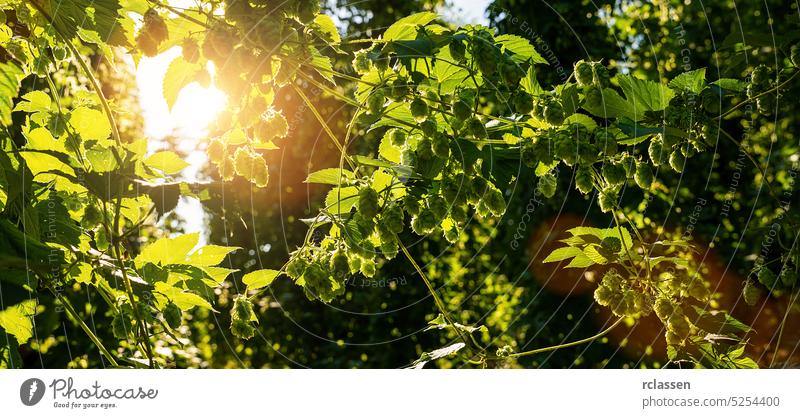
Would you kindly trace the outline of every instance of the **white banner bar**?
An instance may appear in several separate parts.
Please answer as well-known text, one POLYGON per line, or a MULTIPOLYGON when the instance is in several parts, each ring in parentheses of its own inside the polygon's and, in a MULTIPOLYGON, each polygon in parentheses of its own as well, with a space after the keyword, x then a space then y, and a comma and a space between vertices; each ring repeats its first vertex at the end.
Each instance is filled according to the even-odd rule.
POLYGON ((356 418, 426 417, 443 416, 472 417, 523 416, 556 416, 675 417, 675 413, 688 417, 701 415, 750 418, 756 414, 772 417, 800 417, 800 402, 796 393, 800 383, 800 370, 713 371, 709 370, 456 370, 452 371, 422 370, 172 370, 157 371, 134 370, 0 370, 0 409, 3 417, 62 417, 111 416, 118 417, 167 416, 232 417, 255 412, 262 416, 276 417, 315 416, 356 418))

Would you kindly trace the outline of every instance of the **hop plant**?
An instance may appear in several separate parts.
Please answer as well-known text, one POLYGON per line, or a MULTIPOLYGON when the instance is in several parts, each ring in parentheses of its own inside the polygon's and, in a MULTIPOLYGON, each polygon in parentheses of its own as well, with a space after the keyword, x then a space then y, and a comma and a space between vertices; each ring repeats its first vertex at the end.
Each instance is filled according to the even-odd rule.
POLYGON ((434 138, 438 132, 438 127, 436 122, 434 118, 429 117, 420 123, 420 129, 425 137, 434 138))
POLYGON ((354 58, 352 64, 357 73, 361 75, 368 73, 371 69, 372 63, 369 57, 369 52, 367 49, 358 51, 354 54, 354 58))
POLYGON ((466 58, 466 46, 463 41, 458 39, 454 39, 448 46, 449 51, 451 56, 455 62, 459 63, 463 63, 466 58))
POLYGON ((449 157, 450 153, 450 143, 449 138, 445 133, 437 132, 432 138, 431 144, 433 153, 438 157, 445 159, 449 157))
POLYGON ((467 122, 467 130, 474 138, 479 139, 483 139, 487 138, 488 134, 484 125, 482 121, 475 117, 471 117, 467 122))
POLYGON ((112 333, 114 337, 120 340, 124 340, 127 339, 129 331, 132 329, 132 324, 129 315, 122 309, 121 312, 113 318, 111 325, 112 325, 112 333))
POLYGON ((606 67, 599 62, 592 63, 592 67, 594 74, 593 81, 594 85, 600 88, 606 88, 610 83, 610 75, 606 67))
POLYGON ((637 185, 644 190, 649 190, 652 184, 653 180, 653 173, 650 167, 646 164, 642 162, 637 162, 636 166, 636 170, 634 175, 634 179, 637 185))
POLYGON ((745 302, 748 306, 753 306, 757 303, 761 296, 762 292, 756 283, 751 280, 747 280, 743 288, 742 295, 745 302))
POLYGON ((611 185, 618 185, 624 183, 626 180, 626 173, 624 167, 620 164, 608 162, 602 166, 602 172, 603 176, 607 182, 611 185))
POLYGON ((601 242, 601 247, 607 251, 614 253, 619 253, 622 249, 622 243, 620 239, 616 237, 605 237, 601 242))
POLYGON ((367 107, 370 113, 374 115, 379 115, 382 113, 385 101, 385 97, 383 93, 379 90, 375 90, 367 99, 367 107))
POLYGON ((664 321, 668 319, 672 314, 675 310, 676 306, 673 301, 666 297, 661 297, 655 300, 654 306, 654 310, 657 316, 664 321))
POLYGON ((255 329, 249 321, 243 320, 233 320, 231 323, 231 333, 235 336, 241 339, 248 339, 252 338, 255 334, 255 329))
POLYGON ((421 122, 427 119, 429 111, 427 103, 420 97, 416 97, 410 104, 410 108, 411 114, 417 122, 421 122))
POLYGON ((398 147, 403 147, 406 143, 406 133, 400 129, 395 128, 389 131, 389 138, 392 145, 398 147))
POLYGON ((686 158, 683 153, 678 150, 673 150, 669 157, 669 164, 671 168, 675 171, 679 173, 683 172, 686 162, 686 158))
POLYGON ((564 112, 562 104, 556 100, 552 100, 544 107, 543 111, 543 115, 545 120, 548 124, 556 126, 561 125, 564 121, 564 112))
POLYGON ((253 171, 256 161, 256 157, 250 150, 245 147, 239 147, 234 154, 234 167, 237 174, 248 179, 253 177, 253 171))
POLYGON ((579 166, 576 172, 575 181, 576 188, 583 194, 587 194, 592 191, 594 187, 592 177, 592 171, 590 167, 583 166, 579 166))
POLYGON ((598 203, 600 208, 603 213, 606 213, 612 210, 616 205, 618 199, 618 195, 617 191, 613 188, 607 188, 602 190, 599 194, 598 199, 598 203))
POLYGON ((522 114, 528 114, 532 112, 533 108, 533 100, 532 96, 528 93, 524 91, 518 91, 513 95, 512 100, 512 104, 517 113, 522 114))
POLYGON ((580 86, 592 86, 594 82, 594 72, 591 63, 582 60, 579 61, 574 64, 574 73, 577 81, 580 86))
POLYGON ((414 232, 419 235, 425 235, 431 233, 435 228, 437 224, 436 218, 432 211, 426 208, 421 210, 419 214, 413 217, 411 225, 414 232))
POLYGON ((774 289, 774 288, 777 283, 777 278, 775 274, 768 268, 764 266, 761 266, 757 274, 757 278, 760 283, 768 289, 770 290, 774 289))
POLYGON ((144 13, 142 26, 135 40, 140 51, 146 56, 155 56, 158 52, 159 45, 168 38, 168 30, 163 18, 158 13, 155 9, 151 8, 144 13))
POLYGON ((182 56, 184 60, 190 63, 195 63, 199 60, 200 54, 199 46, 196 41, 191 38, 186 38, 183 42, 181 46, 182 52, 182 56))
POLYGON ((652 162, 655 166, 659 166, 663 164, 668 160, 669 156, 669 152, 665 149, 664 144, 660 138, 661 137, 657 137, 652 139, 648 147, 648 154, 652 162))
POLYGON ((359 190, 358 199, 358 204, 359 212, 365 219, 371 219, 377 216, 380 209, 379 206, 379 200, 377 191, 370 187, 364 187, 359 190))
POLYGON ((549 198, 553 197, 556 191, 557 185, 557 180, 555 176, 552 172, 547 172, 544 176, 540 177, 537 185, 537 189, 545 198, 549 198))
POLYGON ((453 114, 456 119, 460 121, 464 121, 471 117, 473 112, 471 106, 467 102, 460 98, 455 98, 452 104, 452 108, 453 114))
POLYGON ((330 269, 334 276, 338 278, 346 276, 350 272, 349 263, 347 255, 343 249, 339 248, 332 253, 330 260, 330 269))
POLYGON ((253 306, 251 302, 244 295, 240 295, 233 299, 233 307, 231 313, 231 317, 235 320, 250 321, 254 316, 253 306))
POLYGON ((790 60, 795 67, 800 67, 800 45, 795 44, 791 46, 790 53, 790 60))

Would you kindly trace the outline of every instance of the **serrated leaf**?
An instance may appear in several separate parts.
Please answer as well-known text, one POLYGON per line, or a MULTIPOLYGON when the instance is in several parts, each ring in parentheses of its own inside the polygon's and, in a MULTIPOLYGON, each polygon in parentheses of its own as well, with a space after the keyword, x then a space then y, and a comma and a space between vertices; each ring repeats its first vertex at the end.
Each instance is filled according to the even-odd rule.
POLYGON ((438 17, 436 13, 428 12, 421 12, 400 19, 390 26, 383 35, 383 39, 386 41, 401 40, 407 40, 414 39, 416 36, 418 27, 426 25, 438 17))
POLYGON ((725 90, 736 92, 740 92, 744 91, 747 85, 744 81, 738 79, 722 78, 710 83, 713 85, 715 85, 725 90))
POLYGON ((401 160, 401 152, 400 148, 392 144, 388 134, 389 132, 386 133, 381 140, 379 147, 379 156, 386 160, 396 164, 399 164, 401 160))
POLYGON ((262 269, 245 274, 242 278, 242 282, 247 286, 248 290, 257 290, 265 287, 272 283, 274 280, 280 273, 279 271, 270 269, 262 269))
POLYGON ((356 187, 349 186, 341 188, 335 186, 327 195, 325 201, 325 207, 327 211, 335 215, 349 212, 355 205, 358 199, 358 190, 356 187))
POLYGON ((697 70, 681 73, 668 83, 669 87, 678 90, 687 90, 696 94, 698 94, 704 89, 706 84, 705 79, 706 71, 705 67, 697 70))
POLYGON ((562 261, 566 259, 575 257, 584 253, 578 248, 570 246, 564 247, 558 248, 551 252, 542 262, 544 263, 557 262, 562 261))
POLYGON ((341 37, 335 24, 332 18, 325 14, 320 14, 315 17, 313 24, 315 28, 321 33, 325 35, 325 39, 333 43, 337 44, 341 42, 341 37))
POLYGON ((44 112, 49 112, 52 102, 50 96, 44 92, 39 90, 35 90, 22 96, 23 101, 19 102, 14 108, 13 111, 21 111, 29 113, 44 112))
POLYGON ((187 85, 194 81, 195 74, 200 70, 200 65, 196 63, 191 63, 185 60, 182 56, 178 56, 170 63, 162 81, 162 94, 167 104, 169 110, 171 111, 176 101, 181 90, 187 85))
POLYGON ((642 80, 626 74, 618 76, 618 82, 625 95, 627 101, 632 108, 634 113, 637 117, 632 119, 637 120, 642 117, 645 111, 659 111, 665 109, 669 103, 670 99, 674 96, 674 92, 666 86, 660 83, 648 80, 642 80))
POLYGON ((163 282, 157 282, 155 285, 155 291, 167 298, 178 306, 181 310, 185 311, 198 306, 211 310, 213 310, 212 306, 206 299, 199 295, 190 291, 178 288, 163 282))
POLYGON ((238 247, 234 247, 214 245, 206 245, 191 253, 186 260, 186 264, 197 266, 214 266, 220 264, 228 254, 242 248, 238 247))
POLYGON ((109 172, 117 168, 117 162, 111 149, 100 145, 96 145, 86 151, 86 157, 90 164, 93 171, 98 172, 109 172))
POLYGON ((189 165, 175 153, 171 151, 161 151, 155 153, 144 160, 144 163, 151 168, 159 170, 168 175, 178 173, 189 165))
POLYGON ((33 326, 32 317, 34 316, 37 304, 35 300, 27 300, 15 305, 11 306, 0 312, 0 325, 5 331, 5 332, 14 336, 19 344, 25 344, 33 335, 33 326))
POLYGON ((528 69, 527 74, 521 81, 521 86, 525 91, 534 96, 537 96, 544 93, 544 89, 540 85, 536 76, 534 66, 530 66, 528 69))
POLYGON ((454 93, 453 92, 466 81, 467 87, 475 86, 470 77, 469 71, 455 64, 453 58, 450 53, 449 48, 442 48, 437 55, 434 66, 434 73, 439 84, 439 93, 443 95, 454 93))
POLYGON ((333 77, 333 67, 331 59, 329 57, 322 55, 318 49, 314 47, 310 47, 311 59, 311 65, 315 70, 319 74, 328 81, 333 84, 335 84, 333 77))
POLYGON ((495 37, 495 41, 503 46, 506 51, 510 53, 513 60, 518 63, 523 63, 529 60, 534 64, 549 64, 547 60, 542 57, 535 49, 533 45, 526 39, 516 35, 506 34, 495 37))
POLYGON ((86 107, 78 107, 70 113, 69 123, 83 140, 96 140, 101 141, 107 139, 111 134, 111 126, 105 114, 97 110, 86 107))
POLYGON ((587 103, 584 103, 583 108, 593 115, 602 118, 615 118, 626 117, 632 119, 636 119, 634 109, 629 102, 624 99, 617 91, 610 88, 607 88, 602 91, 602 102, 597 106, 591 106, 587 103))
POLYGON ((199 233, 182 234, 174 238, 164 237, 145 247, 135 259, 135 264, 139 269, 148 262, 158 265, 185 264, 189 253, 196 247, 199 240, 199 233))
POLYGON ((19 90, 20 82, 25 76, 21 68, 12 62, 0 62, 0 88, 0 123, 7 125, 11 125, 11 112, 13 104, 13 100, 17 95, 19 90))
POLYGON ((575 113, 565 119, 563 124, 567 125, 575 123, 582 125, 587 128, 589 132, 593 132, 598 126, 597 122, 592 118, 584 114, 580 113, 575 113))
POLYGON ((340 174, 342 179, 352 179, 354 175, 352 171, 345 169, 340 170, 339 168, 327 168, 315 172, 308 175, 304 182, 309 183, 321 184, 338 185, 340 184, 340 174))
POLYGON ((586 268, 591 266, 595 264, 593 260, 584 254, 583 253, 580 255, 575 257, 565 268, 586 268))

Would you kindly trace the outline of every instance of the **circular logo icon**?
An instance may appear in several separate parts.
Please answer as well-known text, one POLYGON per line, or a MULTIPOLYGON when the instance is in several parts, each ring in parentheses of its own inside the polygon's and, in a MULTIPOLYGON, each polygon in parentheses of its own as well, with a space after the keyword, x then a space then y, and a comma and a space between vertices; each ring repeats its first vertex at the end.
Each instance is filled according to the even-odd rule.
POLYGON ((43 398, 45 391, 45 384, 41 379, 35 378, 30 378, 23 382, 20 388, 20 398, 23 404, 27 406, 31 406, 35 405, 43 398))

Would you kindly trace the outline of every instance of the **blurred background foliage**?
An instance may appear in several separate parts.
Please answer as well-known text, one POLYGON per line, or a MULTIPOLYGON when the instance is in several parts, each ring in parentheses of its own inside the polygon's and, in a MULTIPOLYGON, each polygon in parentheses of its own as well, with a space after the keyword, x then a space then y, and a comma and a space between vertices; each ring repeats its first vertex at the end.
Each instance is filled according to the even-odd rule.
MULTIPOLYGON (((773 120, 753 131, 747 123, 725 122, 723 128, 732 137, 720 136, 713 152, 691 159, 685 176, 667 170, 656 173, 668 189, 650 196, 627 190, 622 204, 643 214, 636 221, 654 233, 690 234, 701 248, 710 248, 705 257, 708 278, 716 285, 721 305, 755 328, 749 348, 762 365, 797 365, 800 320, 788 293, 767 295, 752 309, 740 301, 741 287, 757 260, 770 263, 796 243, 800 199, 790 173, 798 168, 798 121, 795 86, 783 99, 773 120), (779 244, 762 253, 764 239, 777 222, 779 244), (783 318, 786 332, 778 348, 773 340, 783 318), (742 157, 732 138, 741 144, 761 167, 742 157), (760 183, 764 176, 781 199, 774 199, 760 183), (776 221, 786 203, 794 209, 776 221)), ((796 2, 776 0, 715 0, 597 1, 494 0, 484 12, 492 28, 528 38, 551 64, 539 78, 545 87, 564 80, 578 59, 604 60, 623 72, 665 79, 683 71, 706 67, 710 78, 740 76, 759 63, 778 69, 777 49, 796 41, 800 22, 796 2)), ((608 227, 595 202, 574 192, 569 176, 561 176, 558 195, 545 201, 538 198, 532 185, 516 184, 505 217, 495 225, 474 226, 453 246, 434 236, 408 246, 414 257, 420 261, 459 323, 487 326, 480 336, 481 344, 510 345, 518 351, 556 344, 594 334, 606 324, 610 314, 594 304, 591 294, 597 272, 560 269, 540 263, 562 231, 580 224, 608 227)), ((243 343, 229 334, 231 298, 244 287, 234 280, 218 291, 220 313, 199 309, 183 325, 187 346, 172 353, 176 367, 356 367, 389 368, 406 366, 421 354, 454 341, 454 333, 424 329, 436 311, 428 292, 411 266, 400 257, 383 265, 374 278, 353 277, 344 296, 330 305, 307 300, 301 288, 286 280, 275 281, 271 294, 257 303, 258 327, 255 339, 243 343)), ((308 172, 338 165, 339 154, 300 99, 288 87, 277 96, 276 106, 283 109, 291 132, 270 155, 271 185, 259 190, 244 182, 229 183, 202 203, 211 215, 207 228, 210 242, 245 248, 229 256, 230 267, 248 270, 279 267, 302 240, 307 228, 299 219, 315 215, 326 190, 303 182, 308 172)), ((574 347, 498 365, 502 367, 660 367, 665 362, 664 346, 652 322, 646 322, 623 328, 587 346, 574 347)), ((347 38, 378 37, 385 26, 413 12, 450 6, 439 1, 336 1, 327 4, 347 38)), ((23 353, 25 367, 103 367, 99 354, 70 359, 67 344, 75 348, 88 346, 82 333, 70 332, 68 338, 52 336, 23 353)), ((337 135, 343 136, 353 110, 309 85, 305 89, 337 135)), ((135 110, 135 87, 130 74, 101 70, 101 78, 108 95, 135 110)), ((152 236, 182 228, 177 215, 169 214, 152 236)), ((36 321, 40 335, 49 335, 59 322, 45 318, 36 321)), ((141 135, 142 120, 125 120, 125 136, 141 135)), ((382 131, 356 133, 366 144, 379 139, 382 131)), ((447 368, 458 364, 443 358, 434 365, 447 368)), ((335 67, 343 70, 348 63, 344 55, 335 67)), ((102 305, 94 303, 95 315, 103 316, 102 305)), ((353 91, 354 85, 339 84, 341 91, 353 91)), ((88 292, 83 303, 96 302, 88 292)))

